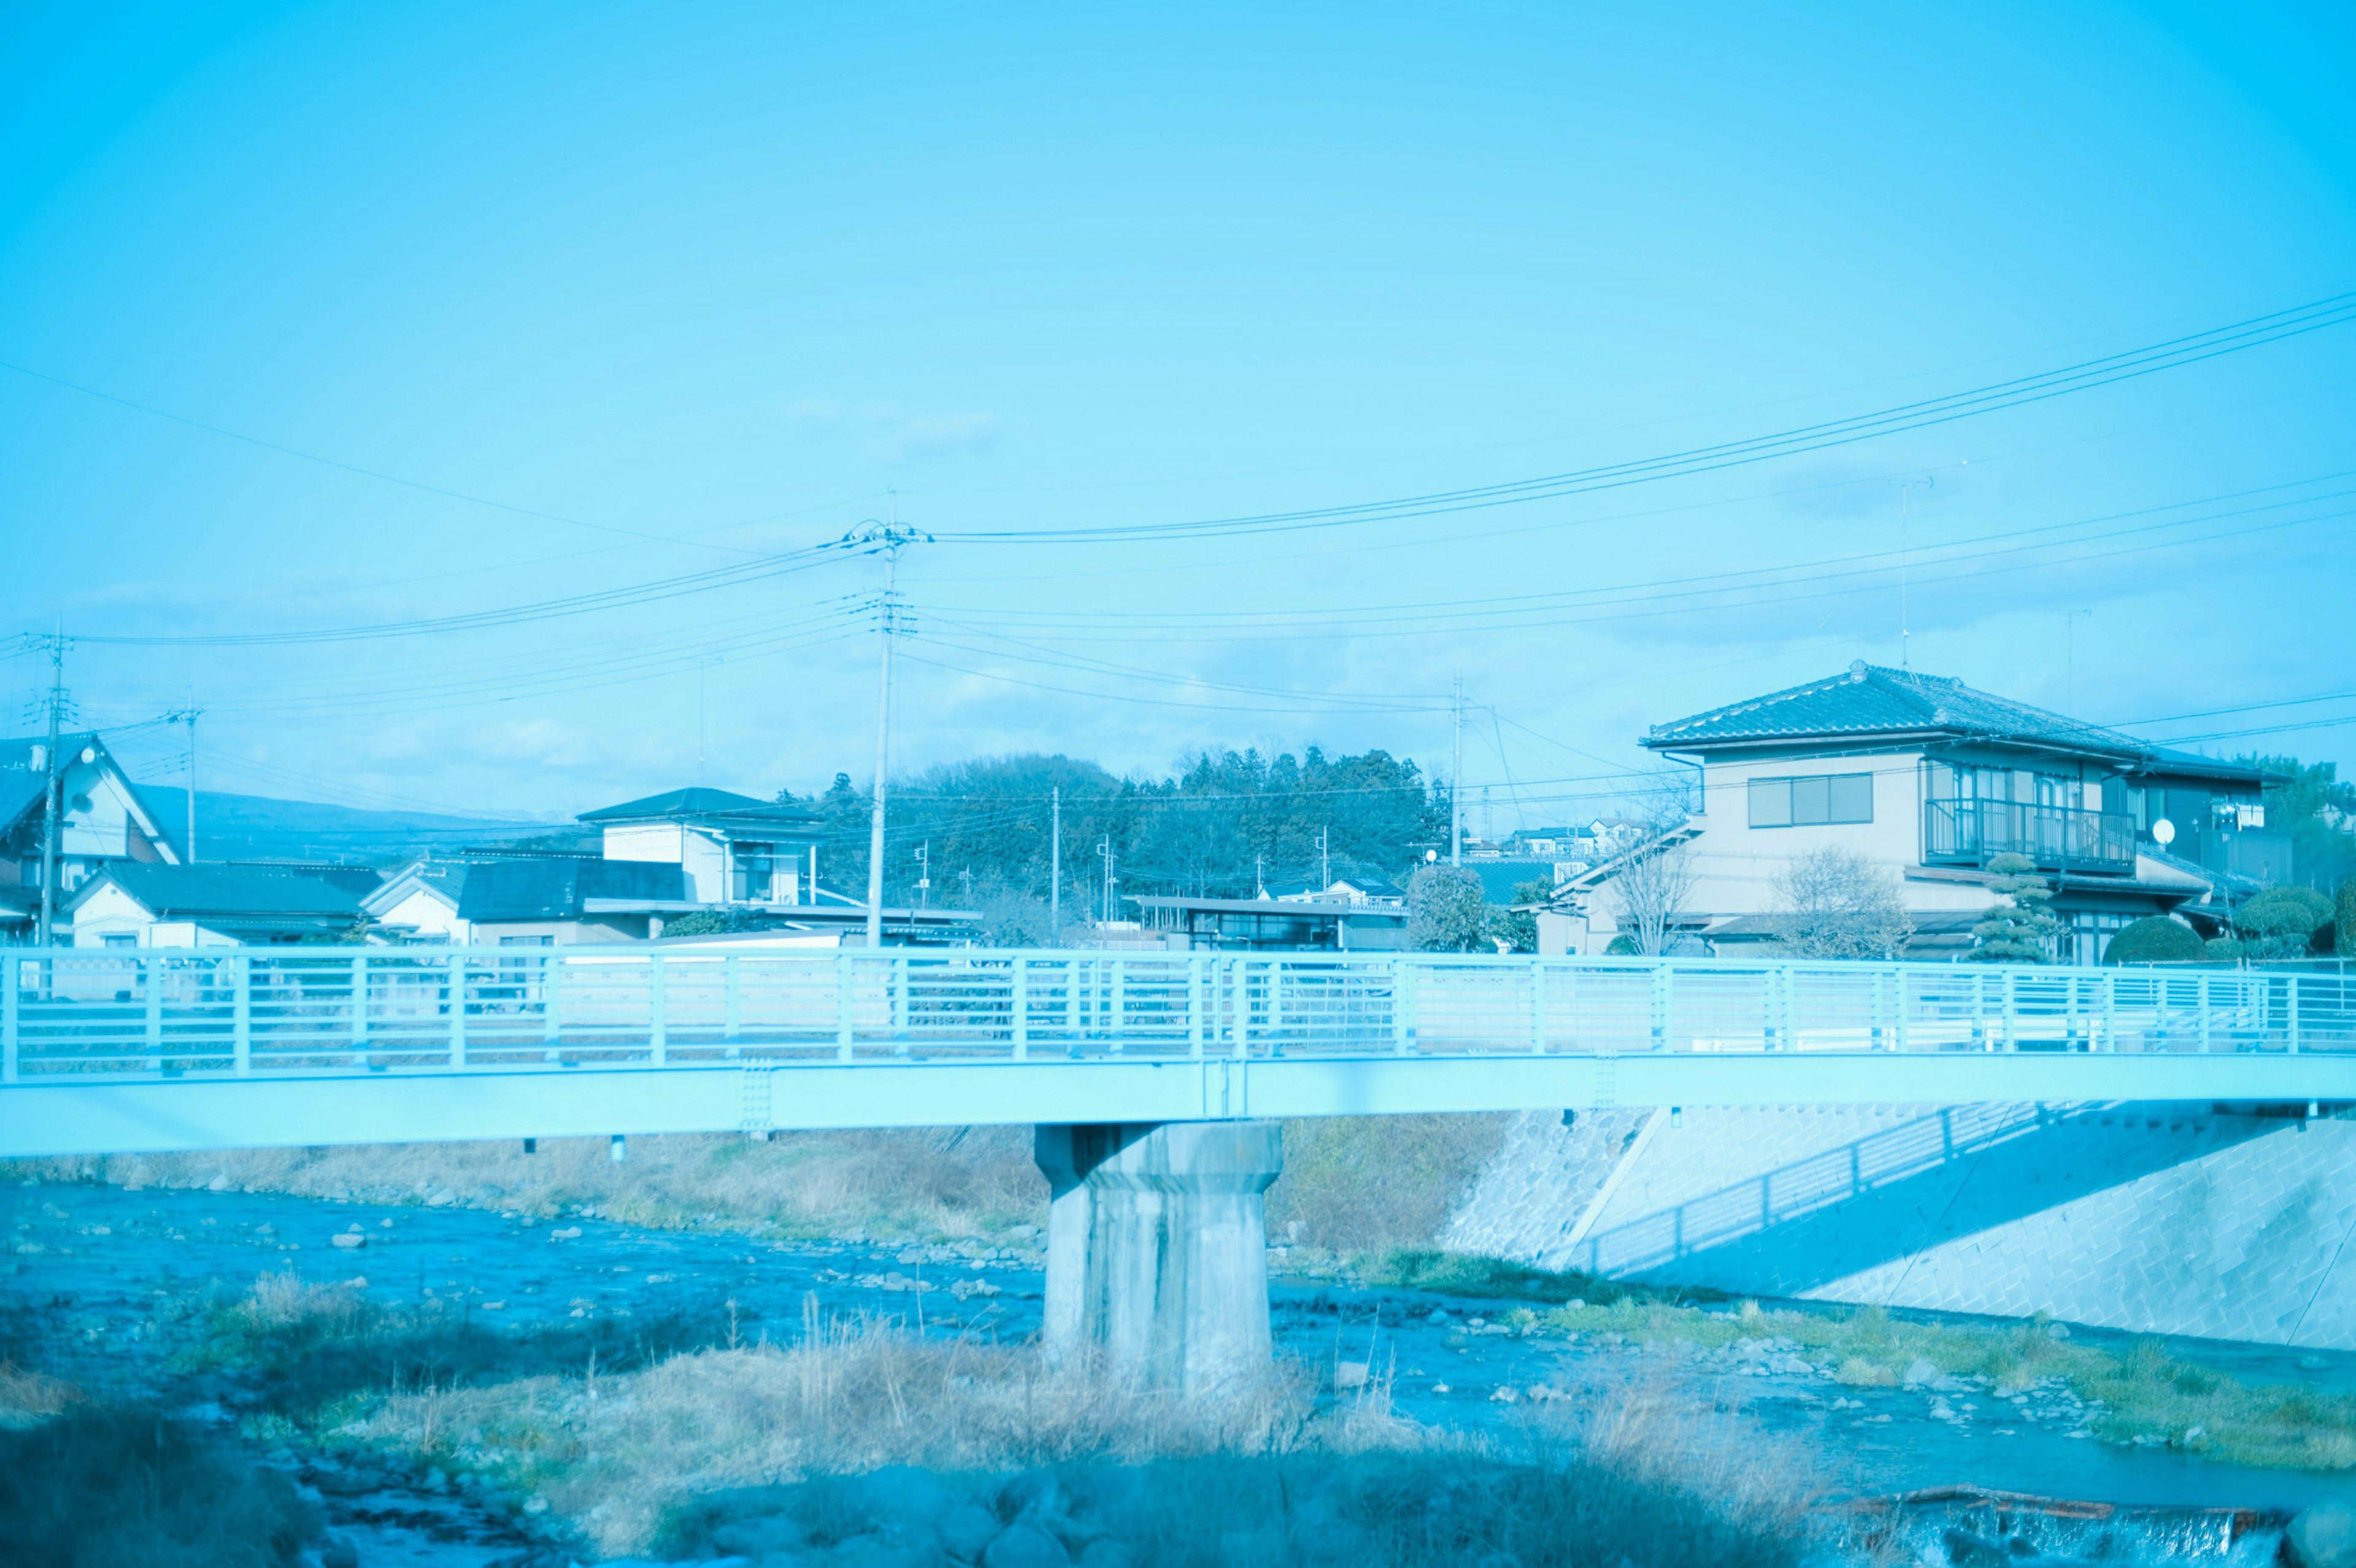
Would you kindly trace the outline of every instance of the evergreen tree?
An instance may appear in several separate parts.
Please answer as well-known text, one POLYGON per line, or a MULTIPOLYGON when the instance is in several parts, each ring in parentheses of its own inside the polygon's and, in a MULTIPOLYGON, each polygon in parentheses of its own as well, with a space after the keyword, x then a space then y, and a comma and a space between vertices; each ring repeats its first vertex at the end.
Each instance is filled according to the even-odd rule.
POLYGON ((2028 856, 2007 852, 1992 858, 1986 869, 1992 874, 1988 887, 2002 898, 1973 929, 1979 944, 1965 956, 1974 962, 2043 964, 2054 962, 2051 945, 2062 924, 2050 909, 2051 891, 2028 856))

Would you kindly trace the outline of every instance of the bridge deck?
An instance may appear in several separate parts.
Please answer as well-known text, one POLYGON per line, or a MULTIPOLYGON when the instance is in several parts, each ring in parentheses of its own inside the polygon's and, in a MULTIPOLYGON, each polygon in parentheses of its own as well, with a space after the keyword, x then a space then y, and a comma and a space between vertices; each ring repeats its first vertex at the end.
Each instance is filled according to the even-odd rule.
POLYGON ((255 949, 16 952, 0 958, 0 1154, 768 1127, 1186 1119, 1629 1104, 2122 1099, 2356 1100, 2356 977, 2226 970, 2161 971, 1928 965, 1503 957, 886 950, 817 954, 619 947, 547 949, 255 949))

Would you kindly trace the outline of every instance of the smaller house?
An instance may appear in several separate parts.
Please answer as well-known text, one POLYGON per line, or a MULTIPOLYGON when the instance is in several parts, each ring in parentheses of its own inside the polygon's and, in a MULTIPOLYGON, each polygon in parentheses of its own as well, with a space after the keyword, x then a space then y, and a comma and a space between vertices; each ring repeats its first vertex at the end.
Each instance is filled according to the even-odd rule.
POLYGON ((684 896, 691 903, 809 906, 820 901, 816 891, 823 819, 810 807, 768 802, 723 790, 697 787, 675 790, 581 815, 579 821, 603 828, 603 858, 609 862, 657 862, 679 866, 686 881, 684 896))
POLYGON ((307 873, 312 868, 224 864, 185 866, 119 861, 102 867, 83 882, 71 900, 72 944, 79 948, 184 948, 331 941, 355 930, 365 919, 360 898, 348 888, 307 873))
POLYGON ((1347 877, 1336 879, 1322 888, 1305 886, 1277 891, 1273 896, 1280 902, 1337 902, 1353 906, 1378 908, 1404 908, 1407 896, 1404 889, 1384 879, 1370 877, 1347 877))

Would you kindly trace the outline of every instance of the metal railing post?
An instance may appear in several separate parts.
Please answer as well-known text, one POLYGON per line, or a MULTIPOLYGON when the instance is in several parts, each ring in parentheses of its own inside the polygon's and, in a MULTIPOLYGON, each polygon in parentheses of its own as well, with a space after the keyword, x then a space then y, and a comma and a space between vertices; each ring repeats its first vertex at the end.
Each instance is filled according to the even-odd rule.
POLYGON ((1030 1018, 1028 986, 1030 959, 1019 954, 1012 960, 1011 1007, 1012 1010, 1012 1040, 1013 1060, 1027 1060, 1030 1018))
POLYGON ((542 990, 544 1061, 561 1061, 562 1019, 562 981, 564 966, 552 952, 542 956, 542 990))
POLYGON ((369 982, 367 955, 360 954, 353 957, 349 997, 351 1014, 349 1033, 355 1055, 355 1065, 366 1065, 369 982))
POLYGON ((1200 955, 1190 954, 1186 961, 1187 977, 1188 1052, 1191 1060, 1199 1061, 1204 1057, 1205 1031, 1204 960, 1200 955))
POLYGON ((1081 1024, 1080 1012, 1080 987, 1086 961, 1076 957, 1066 958, 1065 965, 1065 1029, 1067 1044, 1080 1038, 1081 1024))
POLYGON ((648 955, 649 1048, 653 1063, 659 1067, 668 1064, 667 1014, 667 972, 664 955, 657 954, 648 955))
POLYGON ((1404 955, 1393 958, 1392 1006, 1394 1046, 1397 1054, 1410 1054, 1413 1042, 1413 970, 1411 961, 1404 955))
POLYGON ((2283 976, 2287 994, 2286 1011, 2287 1051, 2297 1053, 2300 1049, 2300 1027, 2301 976, 2294 971, 2283 976))
POLYGON ((852 1061, 854 1050, 854 1017, 852 994, 854 969, 851 954, 845 952, 838 956, 838 1013, 837 1052, 839 1061, 852 1061))
POLYGON ((908 987, 908 955, 904 950, 895 955, 886 981, 892 989, 891 1014, 895 1056, 908 1055, 907 1035, 909 1012, 908 987))
POLYGON ((446 979, 449 1001, 450 1030, 448 1050, 449 1064, 454 1070, 466 1066, 466 1035, 467 972, 466 955, 461 950, 454 950, 449 956, 446 967, 446 979))
POLYGON ((1878 967, 1871 975, 1870 1050, 1878 1051, 1885 1050, 1884 1007, 1884 975, 1878 967))
POLYGON ((723 960, 723 1035, 726 1044, 726 1056, 734 1058, 740 1055, 741 1015, 741 991, 740 955, 729 955, 723 960))
POLYGON ((2116 1031, 2116 997, 2117 977, 2116 974, 2106 974, 2102 977, 2103 1032, 2104 1051, 2116 1054, 2118 1049, 2116 1031))
POLYGON ((2199 1050, 2201 1053, 2209 1053, 2211 1049, 2211 1016, 2212 1007, 2211 976, 2204 973, 2198 977, 2197 1005, 2199 1016, 2199 1050))
POLYGON ((252 1068, 252 962, 250 955, 240 954, 230 958, 233 978, 232 1026, 233 1068, 238 1074, 249 1074, 252 1068))
POLYGON ((1895 997, 1895 1050, 1902 1054, 1912 1050, 1911 1008, 1907 988, 1908 970, 1903 964, 1893 965, 1891 976, 1895 997))
POLYGON ((2004 973, 2003 1048, 2007 1051, 2017 1051, 2017 1027, 2018 972, 2008 965, 2004 973))
POLYGON ((1124 1050, 1122 1035, 1125 1025, 1125 960, 1116 956, 1111 962, 1110 1000, 1108 1051, 1117 1055, 1124 1050))
POLYGON ((1234 962, 1235 1008, 1233 1039, 1233 1055, 1238 1061, 1244 1061, 1248 1055, 1248 1024, 1250 1002, 1248 957, 1238 956, 1234 962))
POLYGON ((1672 1020, 1673 998, 1671 971, 1667 964, 1657 959, 1655 962, 1653 988, 1652 1048, 1655 1051, 1667 1050, 1672 1020))
POLYGON ((0 1083, 16 1083, 19 1075, 21 959, 11 955, 0 959, 0 1083))
POLYGON ((144 998, 147 1070, 160 1072, 163 1065, 163 1035, 162 994, 157 969, 160 960, 150 955, 139 960, 144 998))
POLYGON ((1534 958, 1531 962, 1530 981, 1530 1050, 1533 1054, 1545 1055, 1547 1049, 1547 970, 1542 959, 1534 958))

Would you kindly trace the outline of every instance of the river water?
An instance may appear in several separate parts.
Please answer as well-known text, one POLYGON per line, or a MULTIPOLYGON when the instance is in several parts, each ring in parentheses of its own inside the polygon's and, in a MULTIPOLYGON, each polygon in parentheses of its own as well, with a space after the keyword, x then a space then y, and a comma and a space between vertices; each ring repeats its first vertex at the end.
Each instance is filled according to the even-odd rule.
MULTIPOLYGON (((380 1303, 440 1301, 507 1325, 708 1310, 723 1296, 735 1302, 744 1338, 795 1339, 809 1294, 830 1315, 873 1311, 937 1331, 1023 1339, 1036 1331, 1042 1292, 1035 1253, 841 1243, 768 1243, 723 1231, 649 1231, 585 1216, 548 1222, 473 1210, 346 1203, 243 1193, 32 1184, 0 1189, 0 1233, 15 1249, 0 1260, 0 1293, 36 1315, 60 1373, 98 1392, 136 1393, 155 1385, 173 1340, 156 1326, 157 1304, 214 1281, 241 1287, 264 1270, 286 1269, 311 1282, 354 1281, 380 1303), (336 1235, 365 1236, 365 1245, 337 1247, 336 1235)), ((1396 1291, 1343 1289, 1279 1279, 1271 1296, 1280 1353, 1388 1372, 1398 1412, 1429 1424, 1510 1435, 1546 1400, 1594 1403, 1633 1385, 1735 1415, 1725 1431, 1763 1434, 1807 1456, 1828 1494, 1875 1497, 1952 1485, 2118 1503, 2292 1509, 2323 1500, 2356 1500, 2356 1476, 2233 1467, 2169 1448, 2124 1448, 2087 1437, 2065 1393, 2008 1403, 1973 1388, 1845 1389, 1786 1355, 1732 1360, 1690 1349, 1505 1335, 1484 1321, 1501 1304, 1396 1291)), ((474 1568, 514 1541, 452 1500, 412 1495, 329 1496, 330 1510, 345 1527, 362 1526, 366 1563, 474 1568)), ((2249 1381, 2356 1389, 2356 1355, 2171 1341, 2170 1352, 2249 1381)))

